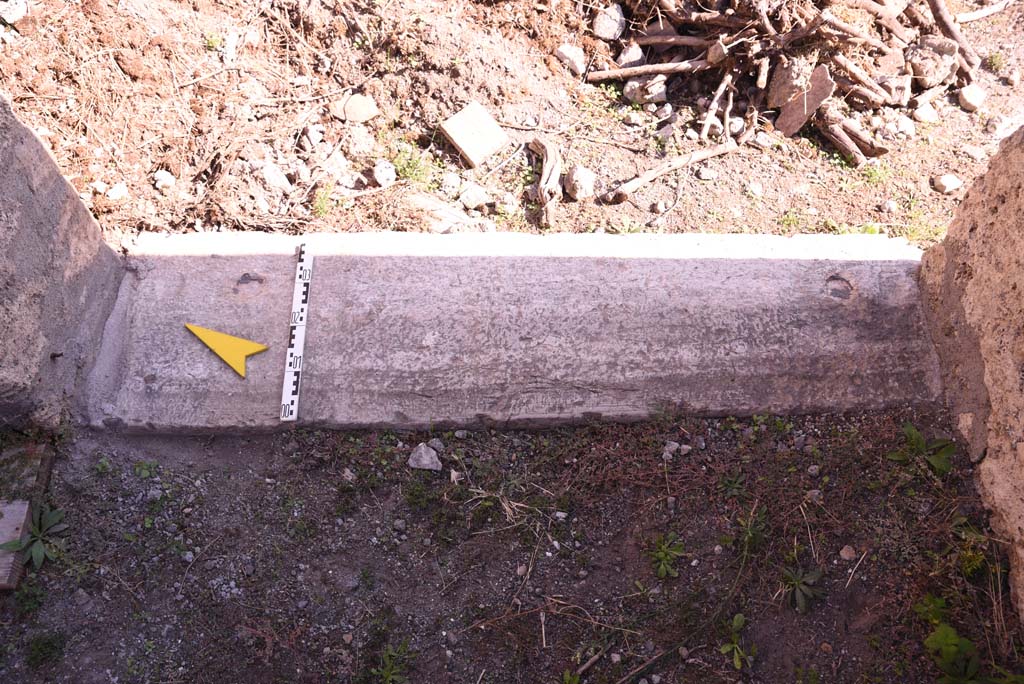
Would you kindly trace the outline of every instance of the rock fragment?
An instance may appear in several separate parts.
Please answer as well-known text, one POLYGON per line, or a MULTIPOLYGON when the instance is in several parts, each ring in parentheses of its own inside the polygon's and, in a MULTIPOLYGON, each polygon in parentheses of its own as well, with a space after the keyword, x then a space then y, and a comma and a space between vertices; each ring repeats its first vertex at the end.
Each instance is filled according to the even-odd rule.
POLYGON ((389 187, 395 183, 397 179, 397 172, 395 167, 390 161, 383 159, 379 159, 374 163, 373 173, 373 177, 375 181, 380 187, 385 188, 389 187))
POLYGON ((607 41, 616 40, 622 35, 626 28, 626 19, 621 5, 617 4, 612 4, 598 11, 593 19, 592 29, 595 35, 599 38, 607 41))
POLYGON ((586 68, 586 58, 583 50, 580 46, 568 44, 563 44, 555 52, 556 57, 576 76, 582 75, 586 68))
POLYGON ((977 84, 969 84, 960 89, 958 96, 959 105, 966 111, 971 112, 977 111, 982 106, 988 94, 977 84))
POLYGON ((963 181, 953 174, 945 174, 933 178, 933 186, 936 191, 946 195, 953 194, 963 186, 963 181))
POLYGON ((415 469, 429 470, 438 472, 442 470, 442 465, 440 460, 436 451, 425 443, 419 443, 412 452, 407 462, 408 466, 415 469))
POLYGON ((576 164, 570 167, 565 177, 564 183, 565 191, 574 199, 579 201, 595 196, 596 175, 593 171, 579 164, 576 164))

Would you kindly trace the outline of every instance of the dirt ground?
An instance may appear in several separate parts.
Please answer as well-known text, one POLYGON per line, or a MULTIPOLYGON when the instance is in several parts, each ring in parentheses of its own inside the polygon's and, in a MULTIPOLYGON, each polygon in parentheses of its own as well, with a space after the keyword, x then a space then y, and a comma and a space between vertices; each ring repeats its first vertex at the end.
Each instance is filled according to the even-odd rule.
POLYGON ((984 676, 1020 670, 1020 631, 1006 593, 1005 559, 989 534, 971 483, 971 464, 958 452, 948 474, 905 449, 904 422, 915 424, 928 440, 948 433, 943 415, 908 408, 888 413, 735 419, 666 418, 638 425, 591 425, 535 433, 483 431, 425 434, 299 432, 248 438, 133 438, 83 432, 51 446, 19 434, 6 436, 6 451, 33 444, 57 455, 47 498, 67 515, 66 549, 0 601, 0 672, 14 682, 123 682, 415 682, 934 682, 941 673, 924 641, 945 624, 976 646, 984 676), (443 471, 412 470, 406 463, 415 445, 438 438, 443 471), (801 613, 790 589, 798 583, 810 593, 801 613), (735 643, 741 650, 737 667, 722 647, 735 643))
MULTIPOLYGON (((413 199, 423 193, 445 199, 445 172, 483 183, 501 207, 481 225, 496 230, 539 231, 539 208, 531 193, 539 166, 523 145, 540 133, 557 143, 567 163, 581 163, 597 171, 599 190, 612 187, 670 155, 701 146, 684 135, 696 120, 698 100, 714 90, 713 76, 671 79, 668 96, 678 119, 667 130, 652 114, 629 107, 615 82, 599 87, 577 82, 551 54, 563 42, 581 43, 600 65, 615 56, 614 47, 590 36, 577 3, 363 0, 265 0, 259 3, 194 1, 41 0, 0 49, 0 90, 14 101, 15 111, 43 137, 114 243, 139 231, 272 230, 283 231, 424 230, 428 225, 413 199), (437 126, 471 99, 480 100, 505 127, 513 142, 485 168, 466 169, 437 126), (382 114, 365 123, 343 122, 331 115, 331 104, 353 92, 373 96, 382 114), (373 185, 371 170, 377 158, 393 159, 401 182, 383 191, 373 185), (157 191, 153 173, 164 170, 176 177, 175 186, 157 191), (110 200, 105 193, 124 182, 110 200)), ((990 96, 980 111, 967 114, 951 98, 938 102, 939 121, 886 141, 893 150, 876 164, 855 171, 811 133, 791 140, 775 135, 770 149, 749 147, 706 163, 718 178, 699 181, 692 167, 653 183, 624 205, 608 206, 592 200, 561 203, 553 230, 576 232, 886 232, 926 244, 940 237, 963 190, 947 197, 929 187, 935 174, 954 173, 970 185, 1007 131, 1024 122, 1024 90, 1008 86, 1006 76, 1024 65, 1024 7, 1019 4, 964 28, 985 62, 978 81, 990 96)), ((884 108, 877 122, 892 122, 898 111, 884 108)), ((954 0, 953 12, 974 8, 954 0)))

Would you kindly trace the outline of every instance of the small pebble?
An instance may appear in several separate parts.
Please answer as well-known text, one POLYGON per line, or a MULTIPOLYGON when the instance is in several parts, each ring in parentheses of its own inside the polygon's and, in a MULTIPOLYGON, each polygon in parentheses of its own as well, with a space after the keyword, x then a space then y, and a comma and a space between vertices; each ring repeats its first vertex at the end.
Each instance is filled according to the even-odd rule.
POLYGON ((517 567, 516 573, 518 577, 522 577, 526 575, 528 570, 527 565, 522 564, 517 567))
POLYGON ((376 183, 383 188, 389 187, 395 183, 397 179, 397 172, 394 166, 390 161, 383 159, 378 159, 375 163, 373 170, 373 176, 376 183))
POLYGON ((963 186, 963 182, 954 174, 945 174, 933 178, 933 185, 936 191, 946 195, 953 194, 963 186))
POLYGON ((808 466, 807 471, 808 475, 812 477, 818 477, 820 474, 821 468, 818 464, 815 464, 808 466))
POLYGON ((840 550, 839 554, 842 560, 847 561, 854 561, 857 557, 857 553, 855 549, 850 545, 846 545, 840 550))
POLYGON ((702 166, 696 170, 696 176, 699 180, 706 181, 715 180, 718 176, 718 172, 710 167, 702 166))
POLYGON ((622 660, 622 655, 619 653, 612 653, 610 657, 610 662, 614 665, 620 664, 622 660))
POLYGON ((833 648, 830 643, 826 642, 822 642, 820 646, 821 651, 826 654, 830 654, 833 652, 833 648))
POLYGON ((811 489, 806 494, 806 499, 810 502, 816 504, 821 504, 823 501, 823 495, 820 489, 811 489))

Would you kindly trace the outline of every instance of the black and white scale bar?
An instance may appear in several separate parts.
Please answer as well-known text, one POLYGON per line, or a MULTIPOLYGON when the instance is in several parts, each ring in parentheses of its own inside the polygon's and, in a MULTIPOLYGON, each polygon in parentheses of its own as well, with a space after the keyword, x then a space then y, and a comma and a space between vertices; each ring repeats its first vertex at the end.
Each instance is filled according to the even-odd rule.
POLYGON ((289 327, 290 330, 282 392, 280 421, 296 421, 297 417, 301 378, 303 371, 303 361, 305 337, 312 269, 312 257, 307 254, 305 243, 299 247, 289 327))

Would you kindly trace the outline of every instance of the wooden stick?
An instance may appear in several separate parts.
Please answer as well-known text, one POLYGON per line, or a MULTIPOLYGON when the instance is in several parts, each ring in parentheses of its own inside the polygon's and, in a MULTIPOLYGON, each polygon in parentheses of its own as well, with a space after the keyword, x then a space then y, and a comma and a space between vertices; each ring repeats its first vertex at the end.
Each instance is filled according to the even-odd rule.
POLYGON ((882 98, 883 103, 889 101, 890 97, 877 82, 875 82, 869 74, 851 60, 841 53, 836 52, 832 57, 833 62, 845 70, 849 76, 866 88, 872 91, 882 98))
POLYGON ((881 50, 887 54, 894 52, 894 49, 875 37, 867 35, 855 27, 840 20, 829 11, 827 10, 821 12, 821 17, 828 26, 839 32, 855 38, 862 41, 866 44, 881 50))
POLYGON ((835 81, 838 87, 849 96, 861 101, 874 108, 878 108, 885 105, 887 99, 880 96, 877 92, 856 84, 847 79, 836 77, 835 81))
POLYGON ((928 0, 929 7, 937 25, 943 34, 957 42, 964 57, 973 71, 981 62, 980 58, 960 32, 954 19, 947 7, 944 0, 928 0))
POLYGON ((912 97, 908 103, 910 107, 915 109, 923 105, 931 102, 948 92, 948 86, 943 84, 928 89, 912 97))
POLYGON ((961 13, 955 16, 956 22, 961 24, 981 19, 992 15, 1002 11, 1014 3, 1015 0, 1001 0, 985 7, 971 12, 961 13))
POLYGON ((739 147, 732 138, 727 138, 725 142, 714 147, 697 150, 689 154, 676 157, 663 164, 648 171, 621 185, 616 189, 604 196, 605 201, 612 203, 620 203, 626 200, 631 194, 652 181, 662 176, 686 167, 692 164, 734 151, 739 147))
POLYGON ((842 127, 840 123, 829 124, 815 121, 816 126, 821 133, 832 142, 847 159, 856 167, 862 166, 867 160, 854 141, 850 139, 842 127))
POLYGON ((758 89, 764 91, 767 86, 770 67, 770 59, 766 57, 757 61, 758 71, 756 84, 758 89))
POLYGON ((847 135, 861 150, 866 156, 873 157, 883 156, 889 152, 888 148, 876 142, 876 140, 857 125, 855 121, 851 119, 844 119, 841 124, 844 131, 847 135))
POLYGON ((694 36, 662 35, 641 35, 634 38, 637 44, 641 46, 677 46, 707 48, 713 41, 694 36))
POLYGON ((713 98, 709 104, 701 129, 700 136, 700 140, 707 140, 709 131, 713 120, 717 117, 717 113, 722 95, 731 83, 733 76, 730 70, 722 79, 714 94, 713 98))
POLYGON ((707 69, 711 66, 704 58, 691 60, 613 69, 590 72, 587 76, 587 82, 597 82, 607 80, 624 80, 635 77, 642 76, 664 74, 688 73, 707 69))
POLYGON ((888 7, 870 0, 844 0, 844 4, 852 8, 864 10, 875 16, 879 24, 889 31, 904 47, 909 43, 910 39, 905 27, 900 24, 896 18, 903 10, 895 12, 888 7))

